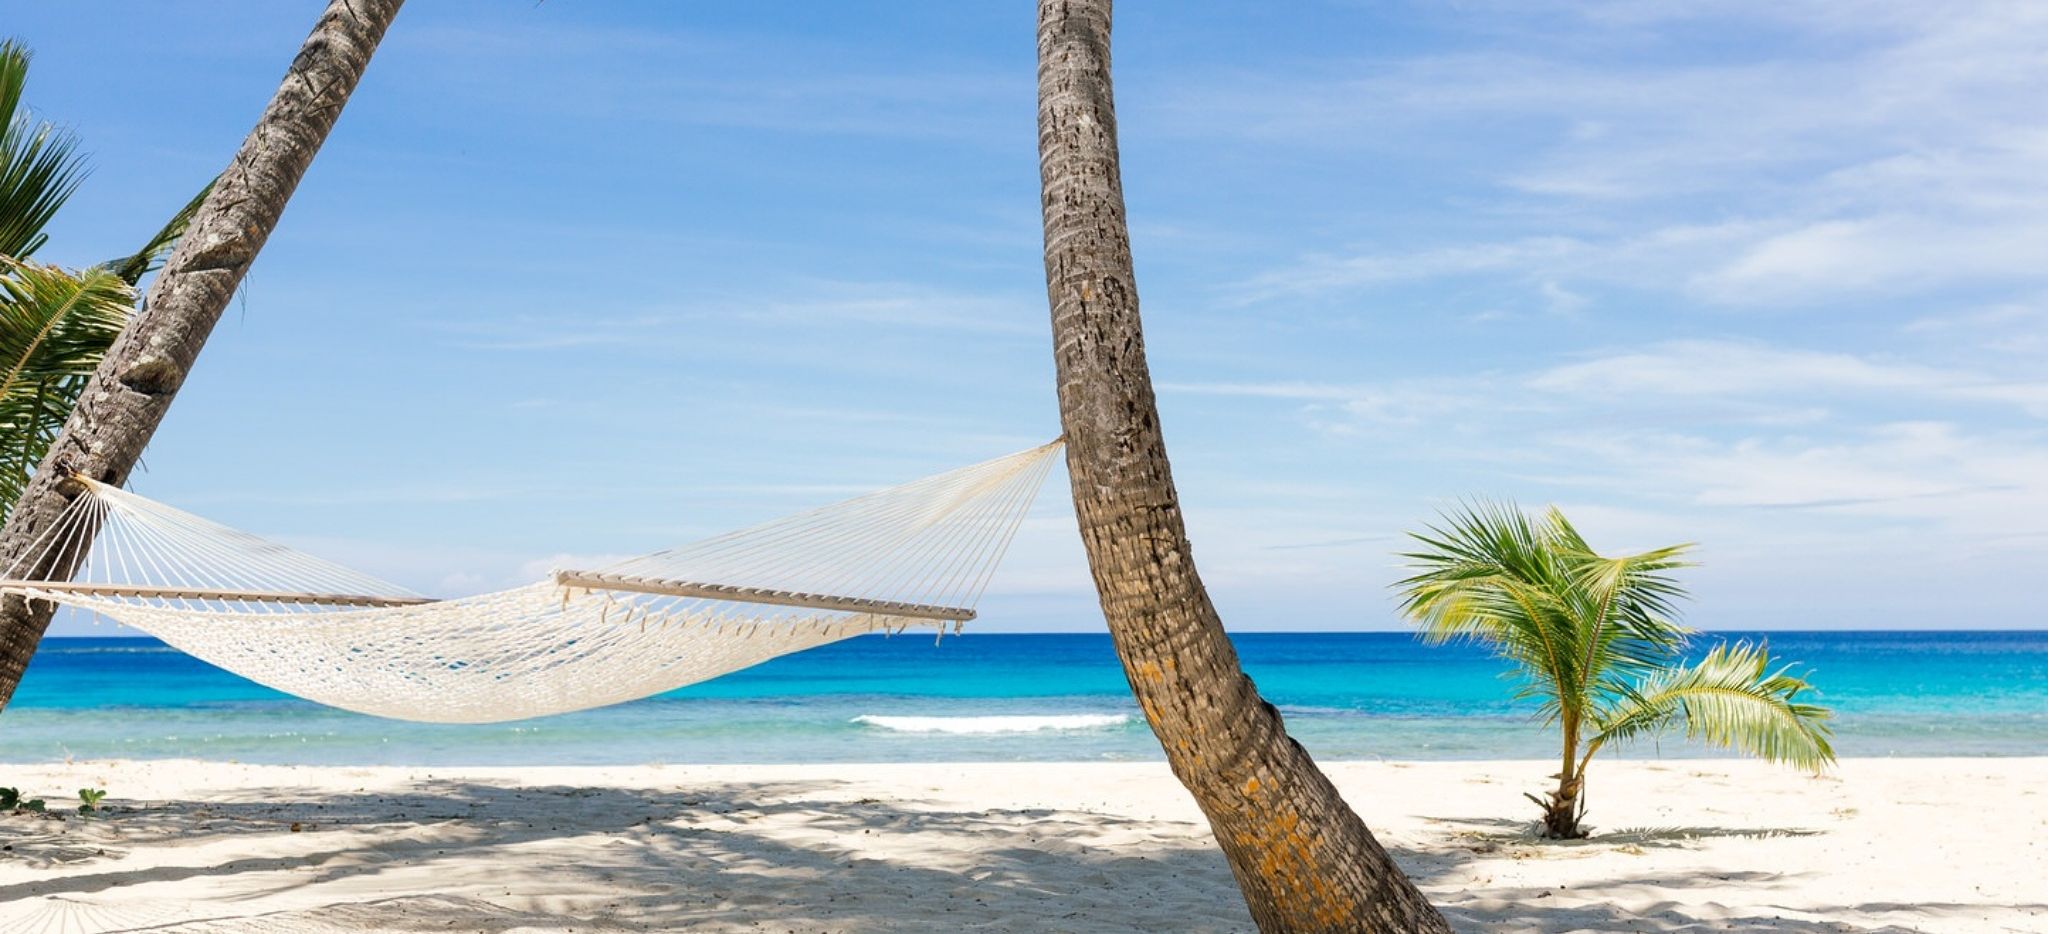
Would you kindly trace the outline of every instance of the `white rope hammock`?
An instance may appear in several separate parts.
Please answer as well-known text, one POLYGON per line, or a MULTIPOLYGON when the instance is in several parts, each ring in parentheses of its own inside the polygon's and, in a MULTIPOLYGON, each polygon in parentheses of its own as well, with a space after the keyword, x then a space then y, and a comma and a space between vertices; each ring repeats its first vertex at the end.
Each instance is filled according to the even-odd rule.
POLYGON ((180 650, 265 685, 324 704, 378 716, 429 722, 500 722, 591 708, 649 696, 847 637, 921 624, 957 628, 967 620, 1061 447, 1057 442, 688 545, 591 570, 558 570, 549 579, 507 591, 434 601, 387 582, 106 485, 79 478, 86 490, 0 583, 0 592, 74 606, 147 632, 180 650), (83 563, 71 581, 22 580, 21 569, 70 566, 64 558, 83 550, 83 563))

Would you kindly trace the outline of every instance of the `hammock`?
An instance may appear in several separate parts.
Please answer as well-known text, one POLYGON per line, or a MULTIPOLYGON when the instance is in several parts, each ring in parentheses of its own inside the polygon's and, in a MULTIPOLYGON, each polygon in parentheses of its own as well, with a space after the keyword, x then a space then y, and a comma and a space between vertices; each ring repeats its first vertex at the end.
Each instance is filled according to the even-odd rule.
POLYGON ((393 584, 82 477, 83 492, 0 583, 0 592, 77 607, 142 630, 193 656, 273 688, 330 706, 393 719, 455 723, 501 722, 592 708, 650 696, 850 636, 921 624, 957 631, 967 620, 1061 446, 1058 442, 683 546, 592 569, 555 571, 548 579, 506 591, 446 600, 431 600, 393 584), (66 567, 80 566, 72 581, 18 580, 23 568, 66 567))

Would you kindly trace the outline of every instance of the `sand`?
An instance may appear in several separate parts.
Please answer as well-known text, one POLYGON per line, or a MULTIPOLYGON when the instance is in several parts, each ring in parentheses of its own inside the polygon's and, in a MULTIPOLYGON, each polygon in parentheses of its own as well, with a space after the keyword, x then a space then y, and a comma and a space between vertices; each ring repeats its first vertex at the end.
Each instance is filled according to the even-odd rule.
MULTIPOLYGON (((415 769, 258 766, 185 760, 0 766, 4 781, 48 794, 92 784, 112 790, 103 820, 0 819, 0 932, 144 928, 165 931, 1239 931, 1251 927, 1226 868, 1192 804, 1162 765, 1069 763, 415 769)), ((1391 850, 1462 931, 2048 931, 2048 758, 1848 760, 1829 778, 1731 760, 1614 761, 1596 765, 1590 791, 1595 840, 1557 844, 1527 837, 1528 801, 1551 767, 1537 762, 1331 763, 1326 767, 1391 850)))

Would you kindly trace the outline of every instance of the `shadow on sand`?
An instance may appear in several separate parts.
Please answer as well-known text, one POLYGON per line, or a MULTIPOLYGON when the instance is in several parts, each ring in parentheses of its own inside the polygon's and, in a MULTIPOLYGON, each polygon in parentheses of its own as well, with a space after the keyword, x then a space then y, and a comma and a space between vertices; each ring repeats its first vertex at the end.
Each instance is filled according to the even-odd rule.
MULTIPOLYGON (((327 795, 291 788, 257 790, 228 803, 173 802, 117 811, 103 822, 0 821, 1 860, 43 869, 32 881, 0 886, 0 934, 22 931, 575 931, 722 930, 830 931, 1249 930, 1227 867, 1202 828, 1059 810, 951 810, 920 808, 915 801, 850 800, 838 782, 771 782, 647 789, 504 786, 468 781, 425 781, 404 792, 327 795), (155 866, 124 865, 127 851, 175 840, 186 862, 155 866), (908 833, 918 836, 915 848, 887 844, 908 833)), ((1521 822, 1475 818, 1443 820, 1437 844, 1392 850, 1462 931, 1645 931, 1905 932, 1915 929, 1790 920, 1763 909, 1690 917, 1684 904, 1663 899, 1646 912, 1603 907, 1737 880, 1754 886, 1762 903, 1787 879, 1767 872, 1642 875, 1575 886, 1570 907, 1550 891, 1474 883, 1473 864, 1533 848, 1555 855, 1586 846, 1680 846, 1711 836, 1785 836, 1772 828, 1631 829, 1584 842, 1535 842, 1521 822)), ((1798 914, 1904 914, 1927 924, 1968 906, 1874 904, 1799 909, 1798 914)))
POLYGON ((477 782, 427 781, 401 793, 316 794, 298 789, 259 789, 232 803, 167 803, 122 810, 97 823, 0 821, 0 838, 13 848, 0 857, 54 871, 33 881, 0 886, 0 931, 451 930, 675 930, 1060 930, 1089 925, 1095 917, 1131 918, 1139 931, 1148 907, 1215 903, 1207 925, 1159 924, 1153 930, 1241 931, 1250 925, 1240 904, 1217 896, 1235 892, 1226 866, 1190 825, 1161 826, 1098 814, 1048 810, 942 810, 830 794, 836 782, 700 785, 676 790, 503 786, 477 782), (181 865, 123 867, 126 853, 173 839, 187 853, 225 842, 238 859, 191 859, 181 865), (911 834, 936 858, 885 857, 889 837, 911 834), (107 897, 138 885, 165 897, 107 897), (336 901, 323 896, 344 891, 365 897, 336 901), (905 922, 906 907, 924 919, 905 922))

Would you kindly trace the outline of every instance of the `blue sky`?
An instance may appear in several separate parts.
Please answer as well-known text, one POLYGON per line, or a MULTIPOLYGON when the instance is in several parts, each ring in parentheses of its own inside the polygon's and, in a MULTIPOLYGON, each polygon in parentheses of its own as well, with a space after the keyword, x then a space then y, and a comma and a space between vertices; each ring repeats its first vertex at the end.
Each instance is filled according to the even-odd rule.
MULTIPOLYGON (((1155 380, 1200 565, 1234 629, 1392 628, 1397 536, 1463 495, 1560 504, 1603 549, 1700 541, 1692 622, 1711 628, 2042 627, 2029 589, 2048 552, 2048 4, 2020 2, 1434 3, 1124 4, 1115 49, 1126 183, 1155 380)), ((1035 444, 1057 434, 1038 230, 1031 3, 453 2, 406 8, 150 450, 136 490, 433 593, 468 593, 533 579, 551 566, 635 553, 1035 444)), ((37 50, 28 102, 82 136, 95 166, 40 258, 82 264, 131 250, 233 153, 322 4, 313 1, 0 3, 0 28, 37 50)), ((982 609, 990 629, 1099 629, 1058 473, 982 609)))

